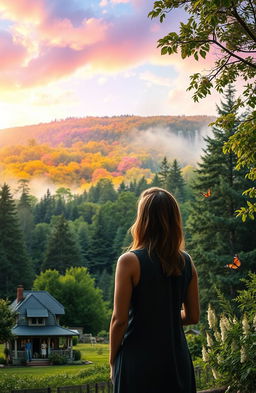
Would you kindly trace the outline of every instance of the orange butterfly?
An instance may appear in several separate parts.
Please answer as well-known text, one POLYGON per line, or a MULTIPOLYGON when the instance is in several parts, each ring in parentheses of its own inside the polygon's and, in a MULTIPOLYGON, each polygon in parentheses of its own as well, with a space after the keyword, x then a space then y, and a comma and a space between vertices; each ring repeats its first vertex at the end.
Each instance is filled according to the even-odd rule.
POLYGON ((206 198, 210 197, 211 195, 211 189, 207 189, 209 190, 205 193, 201 193, 201 195, 202 195, 206 198))
POLYGON ((238 270, 241 265, 241 262, 236 254, 233 259, 233 263, 229 264, 228 263, 225 267, 236 270, 237 268, 238 270))

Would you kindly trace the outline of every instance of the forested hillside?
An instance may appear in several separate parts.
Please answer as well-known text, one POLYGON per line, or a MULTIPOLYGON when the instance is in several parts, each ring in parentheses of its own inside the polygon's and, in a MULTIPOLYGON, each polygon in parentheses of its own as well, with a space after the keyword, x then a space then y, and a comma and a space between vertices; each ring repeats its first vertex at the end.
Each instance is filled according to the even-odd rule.
POLYGON ((161 160, 165 154, 171 159, 178 158, 183 167, 189 164, 195 164, 201 152, 203 136, 207 134, 209 124, 212 118, 205 116, 180 116, 172 117, 168 116, 154 117, 121 116, 123 117, 106 117, 102 118, 92 117, 77 119, 72 118, 45 124, 9 129, 0 131, 0 174, 3 181, 12 182, 20 178, 43 180, 45 185, 55 185, 68 186, 75 190, 82 191, 103 177, 111 179, 116 187, 123 181, 129 182, 144 176, 148 181, 152 180, 154 172, 158 169, 161 160))
MULTIPOLYGON (((125 132, 120 132, 121 137, 113 143, 105 140, 74 143, 70 148, 63 145, 52 146, 32 140, 26 145, 2 147, 2 172, 15 173, 17 178, 11 188, 3 182, 0 192, 0 269, 2 273, 0 280, 0 296, 13 298, 16 286, 23 283, 26 288, 46 289, 58 298, 65 299, 64 303, 77 326, 84 326, 94 332, 106 327, 108 319, 108 306, 112 301, 114 267, 118 257, 129 245, 131 240, 129 231, 136 214, 137 199, 142 191, 151 186, 161 186, 172 192, 179 202, 183 219, 187 250, 194 258, 199 274, 202 310, 204 315, 209 301, 215 302, 217 287, 227 299, 232 299, 243 285, 240 279, 247 276, 248 272, 256 268, 256 251, 255 247, 256 227, 253 221, 242 222, 235 215, 236 210, 251 198, 242 195, 242 191, 251 185, 251 181, 245 178, 245 170, 236 168, 237 159, 233 153, 224 154, 222 145, 236 130, 235 126, 228 131, 214 127, 205 140, 206 145, 199 164, 195 170, 190 166, 184 167, 187 154, 181 157, 173 156, 180 151, 177 139, 172 155, 165 156, 159 149, 154 156, 150 150, 142 152, 133 147, 125 132), (86 314, 75 314, 75 297, 71 302, 72 294, 86 289, 90 299, 86 314), (35 176, 39 179, 38 186, 43 193, 37 199, 31 187, 35 176), (80 180, 88 183, 88 187, 79 193, 71 187, 80 180), (50 177, 55 173, 55 189, 49 190, 43 180, 50 177), (235 270, 230 268, 235 254, 240 258, 241 267, 235 270), (85 326, 89 318, 92 306, 97 323, 85 326), (42 160, 48 161, 42 171, 42 160), (106 316, 102 319, 98 314, 98 310, 106 316), (96 302, 100 305, 97 309, 92 305, 96 302), (121 139, 126 137, 127 146, 121 139), (109 303, 102 303, 102 298, 109 303), (118 176, 113 176, 117 170, 118 176), (99 176, 95 176, 97 169, 99 176)), ((231 87, 218 110, 222 113, 234 111, 233 91, 231 87)), ((190 141, 192 150, 196 150, 196 143, 190 141)), ((138 133, 149 132, 144 130, 136 128, 138 133)), ((66 319, 65 324, 70 325, 73 321, 66 319)), ((169 144, 173 140, 170 133, 169 144)))

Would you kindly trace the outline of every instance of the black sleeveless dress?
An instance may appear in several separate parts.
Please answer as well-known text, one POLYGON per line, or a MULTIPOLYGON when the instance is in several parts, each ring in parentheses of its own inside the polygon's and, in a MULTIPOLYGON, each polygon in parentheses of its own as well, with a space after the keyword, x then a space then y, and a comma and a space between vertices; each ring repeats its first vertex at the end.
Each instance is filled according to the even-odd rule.
POLYGON ((181 323, 180 311, 186 295, 187 288, 192 276, 192 271, 190 258, 185 252, 185 265, 181 275, 168 277, 163 274, 159 261, 150 258, 146 249, 133 251, 140 261, 140 281, 133 291, 129 316, 128 327, 121 346, 115 359, 114 372, 114 393, 196 393, 194 373, 192 362, 181 323))

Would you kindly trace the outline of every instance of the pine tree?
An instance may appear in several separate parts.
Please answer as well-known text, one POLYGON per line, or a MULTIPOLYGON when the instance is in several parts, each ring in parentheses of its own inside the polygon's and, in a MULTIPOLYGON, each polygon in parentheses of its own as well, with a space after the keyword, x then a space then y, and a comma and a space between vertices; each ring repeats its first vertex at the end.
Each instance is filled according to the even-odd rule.
POLYGON ((42 270, 51 269, 55 269, 61 273, 65 273, 66 269, 71 267, 78 266, 82 266, 82 259, 81 255, 80 250, 69 227, 68 221, 62 216, 58 217, 57 221, 49 237, 47 245, 46 250, 44 261, 42 265, 42 270))
POLYGON ((30 248, 31 257, 33 262, 34 269, 36 274, 39 274, 42 270, 42 265, 44 260, 44 256, 50 232, 50 224, 44 223, 40 223, 35 226, 35 227, 32 233, 30 248))
POLYGON ((26 252, 25 246, 20 227, 14 200, 13 199, 8 185, 4 184, 0 191, 0 273, 0 297, 8 297, 12 298, 15 294, 17 285, 22 284, 29 289, 33 278, 33 273, 31 263, 26 252))
POLYGON ((21 191, 21 195, 17 206, 18 215, 22 232, 23 234, 27 249, 30 249, 32 233, 34 225, 34 219, 32 209, 30 190, 28 182, 29 181, 25 179, 21 179, 20 181, 19 179, 19 186, 18 191, 21 191))
POLYGON ((47 193, 46 194, 35 207, 34 215, 35 219, 35 223, 42 223, 40 222, 50 223, 52 216, 55 212, 55 200, 51 194, 49 189, 47 189, 47 193))
POLYGON ((136 197, 137 196, 139 196, 142 192, 148 188, 149 188, 149 186, 144 176, 138 181, 135 192, 136 197))
POLYGON ((171 192, 177 199, 180 203, 184 202, 185 197, 184 192, 184 188, 185 184, 178 161, 175 158, 170 166, 170 167, 167 179, 167 190, 171 192))
POLYGON ((113 263, 114 255, 112 247, 113 235, 109 231, 110 227, 114 232, 115 230, 111 224, 111 216, 108 217, 107 218, 103 208, 101 208, 96 215, 93 223, 92 234, 90 241, 89 254, 89 272, 93 274, 100 274, 105 268, 107 271, 111 271, 113 263))
POLYGON ((96 186, 98 188, 99 192, 99 198, 97 202, 102 204, 108 201, 115 201, 117 198, 117 193, 114 188, 112 181, 108 179, 104 178, 102 179, 100 179, 96 186))
MULTIPOLYGON (((215 286, 221 289, 227 298, 234 297, 237 289, 241 287, 240 279, 246 275, 250 269, 256 269, 256 247, 255 243, 256 233, 256 226, 254 222, 247 222, 243 225, 235 216, 235 212, 242 203, 241 193, 248 185, 249 180, 244 179, 244 170, 235 170, 236 158, 233 153, 223 154, 223 143, 236 132, 236 127, 225 130, 213 127, 213 136, 206 138, 206 148, 197 172, 197 177, 194 184, 195 200, 191 206, 191 213, 188 219, 186 228, 188 248, 196 262, 199 274, 202 309, 206 310, 208 302, 214 302, 216 295, 215 286), (235 254, 239 254, 242 261, 242 268, 237 272, 232 271, 224 266, 232 262, 235 254), (202 196, 209 190, 210 197, 202 196)), ((217 109, 219 114, 235 113, 234 102, 234 90, 230 85, 222 103, 217 109)))
POLYGON ((158 174, 155 174, 153 179, 151 183, 150 182, 150 187, 161 187, 161 182, 159 178, 158 174))
POLYGON ((160 165, 160 169, 158 173, 158 177, 160 181, 161 187, 164 187, 162 188, 167 189, 168 183, 168 179, 170 168, 169 162, 168 162, 166 157, 164 157, 163 160, 160 165))
POLYGON ((118 188, 118 193, 122 192, 127 191, 127 188, 124 182, 125 181, 121 182, 118 188))
POLYGON ((130 182, 128 189, 128 191, 133 192, 135 193, 137 186, 137 182, 135 178, 134 180, 130 182))
POLYGON ((111 288, 112 274, 108 273, 105 268, 99 276, 97 282, 97 287, 101 289, 104 301, 110 301, 111 295, 111 288))
POLYGON ((88 202, 90 202, 97 203, 99 198, 99 189, 95 186, 91 186, 88 193, 88 202))
MULTIPOLYGON (((88 225, 86 222, 82 221, 80 222, 79 223, 77 233, 80 246, 84 263, 85 266, 88 266, 89 250, 90 238, 88 225)), ((76 220, 79 221, 79 220, 80 219, 76 220)))

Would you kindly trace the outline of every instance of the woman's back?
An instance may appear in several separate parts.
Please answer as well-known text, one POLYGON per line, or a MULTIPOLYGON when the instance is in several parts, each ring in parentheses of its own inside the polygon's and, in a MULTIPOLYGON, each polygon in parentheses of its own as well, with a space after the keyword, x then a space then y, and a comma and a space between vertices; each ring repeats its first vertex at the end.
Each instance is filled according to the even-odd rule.
POLYGON ((140 279, 132 293, 128 325, 124 339, 115 361, 115 393, 192 393, 196 392, 192 365, 181 323, 181 307, 186 298, 187 289, 192 277, 191 261, 188 255, 184 253, 185 264, 181 274, 177 276, 163 274, 160 261, 156 258, 150 258, 146 248, 132 251, 138 257, 140 268, 140 279))

